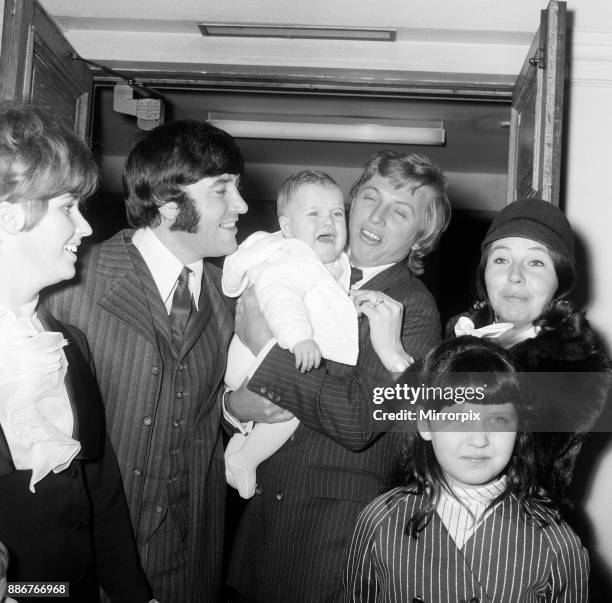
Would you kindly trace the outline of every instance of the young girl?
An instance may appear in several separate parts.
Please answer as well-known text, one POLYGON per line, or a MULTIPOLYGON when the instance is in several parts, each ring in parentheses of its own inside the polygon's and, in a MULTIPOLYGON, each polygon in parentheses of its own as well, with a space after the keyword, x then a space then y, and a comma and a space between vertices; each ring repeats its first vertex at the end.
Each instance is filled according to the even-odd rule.
POLYGON ((427 399, 417 411, 418 433, 408 434, 406 448, 398 467, 399 486, 374 500, 360 515, 352 540, 345 577, 346 601, 353 601, 502 603, 522 601, 560 601, 571 603, 588 602, 588 554, 573 531, 560 518, 550 497, 537 485, 533 445, 530 434, 517 432, 530 410, 520 396, 517 376, 509 354, 494 344, 471 337, 461 337, 445 343, 432 352, 425 361, 422 380, 427 387, 480 388, 473 401, 456 404, 449 400, 427 399), (450 413, 471 417, 467 422, 454 422, 450 413), (441 416, 428 410, 448 413, 441 416))

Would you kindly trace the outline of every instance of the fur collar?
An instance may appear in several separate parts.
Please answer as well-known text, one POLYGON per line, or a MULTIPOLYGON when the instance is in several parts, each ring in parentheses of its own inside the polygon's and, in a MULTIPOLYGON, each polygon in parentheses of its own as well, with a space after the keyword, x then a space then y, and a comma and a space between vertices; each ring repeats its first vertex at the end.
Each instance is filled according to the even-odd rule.
MULTIPOLYGON (((547 431, 568 431, 585 432, 592 429, 605 406, 612 379, 612 365, 598 343, 597 338, 584 314, 573 310, 568 302, 563 301, 555 303, 535 324, 541 328, 536 337, 522 341, 510 349, 520 371, 528 373, 555 373, 554 378, 546 379, 546 387, 534 387, 532 392, 534 408, 537 412, 535 423, 546 426, 547 431), (581 373, 580 378, 574 373, 581 373)), ((490 309, 486 306, 462 315, 469 317, 478 328, 492 322, 490 309)), ((454 335, 454 326, 460 316, 456 316, 448 322, 446 331, 448 336, 454 335)))

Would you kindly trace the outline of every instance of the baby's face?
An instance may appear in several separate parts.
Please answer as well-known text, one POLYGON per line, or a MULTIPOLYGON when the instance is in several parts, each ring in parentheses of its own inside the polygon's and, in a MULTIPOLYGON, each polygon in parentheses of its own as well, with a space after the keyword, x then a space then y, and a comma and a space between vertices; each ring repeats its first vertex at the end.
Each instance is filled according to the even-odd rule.
POLYGON ((332 262, 338 258, 346 246, 347 234, 345 212, 343 196, 340 190, 335 187, 316 184, 307 184, 299 187, 290 198, 284 215, 279 218, 282 232, 287 237, 295 237, 310 246, 324 263, 332 262))

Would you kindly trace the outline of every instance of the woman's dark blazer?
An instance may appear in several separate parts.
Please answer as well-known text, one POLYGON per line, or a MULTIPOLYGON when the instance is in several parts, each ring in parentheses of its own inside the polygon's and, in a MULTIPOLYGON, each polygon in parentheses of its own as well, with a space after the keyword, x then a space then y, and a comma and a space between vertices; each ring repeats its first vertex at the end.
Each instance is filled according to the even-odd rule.
MULTIPOLYGON (((90 368, 88 349, 83 335, 73 327, 63 326, 41 308, 38 315, 48 330, 62 333, 69 343, 64 349, 68 364, 66 384, 74 418, 73 437, 81 442, 81 451, 67 469, 57 474, 51 473, 35 485, 36 493, 29 491, 30 470, 15 470, 4 434, 0 427, 0 539, 9 549, 8 581, 70 581, 70 601, 86 603, 99 601, 98 584, 102 586, 113 602, 143 602, 152 599, 151 591, 139 561, 120 475, 113 449, 106 435, 103 410, 97 384, 90 368)), ((31 599, 17 596, 20 603, 31 599)))

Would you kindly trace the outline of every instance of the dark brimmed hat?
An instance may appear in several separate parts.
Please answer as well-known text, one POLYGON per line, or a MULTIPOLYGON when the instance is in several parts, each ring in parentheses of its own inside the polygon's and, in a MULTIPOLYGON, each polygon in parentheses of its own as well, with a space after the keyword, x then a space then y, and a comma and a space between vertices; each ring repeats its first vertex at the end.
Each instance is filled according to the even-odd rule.
POLYGON ((482 243, 482 247, 494 241, 507 237, 521 237, 531 239, 545 245, 550 249, 567 258, 573 266, 575 262, 574 249, 574 235, 568 220, 559 208, 548 202, 537 199, 517 200, 506 206, 494 219, 482 243))

